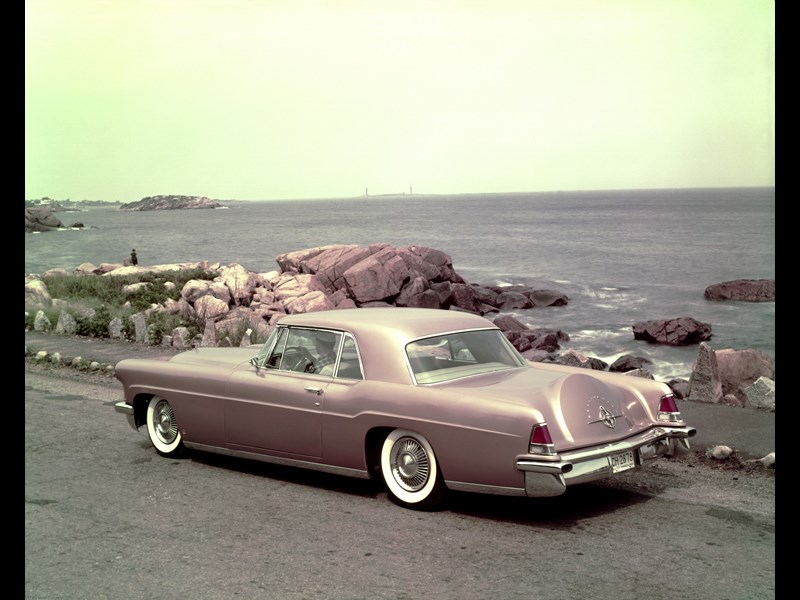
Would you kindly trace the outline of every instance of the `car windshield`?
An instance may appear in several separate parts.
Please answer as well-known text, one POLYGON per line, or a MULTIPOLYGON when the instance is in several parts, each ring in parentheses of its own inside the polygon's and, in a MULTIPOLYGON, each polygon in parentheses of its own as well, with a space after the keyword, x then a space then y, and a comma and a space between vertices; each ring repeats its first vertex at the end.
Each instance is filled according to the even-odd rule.
POLYGON ((492 329, 458 332, 421 339, 410 343, 406 347, 408 360, 417 383, 422 384, 437 383, 489 372, 525 366, 526 362, 500 331, 492 329))

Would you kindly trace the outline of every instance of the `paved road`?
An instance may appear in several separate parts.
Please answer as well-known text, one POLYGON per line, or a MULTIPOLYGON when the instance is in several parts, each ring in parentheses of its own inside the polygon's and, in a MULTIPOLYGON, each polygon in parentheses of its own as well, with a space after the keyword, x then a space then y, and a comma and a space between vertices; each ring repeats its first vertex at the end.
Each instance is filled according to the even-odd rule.
POLYGON ((135 432, 113 408, 119 388, 106 384, 103 377, 74 379, 26 369, 24 410, 25 450, 25 492, 24 597, 31 600, 223 600, 452 600, 517 599, 670 600, 687 597, 708 600, 773 600, 775 596, 775 478, 663 460, 610 480, 577 486, 560 497, 531 499, 452 492, 442 510, 429 513, 405 510, 390 502, 381 483, 195 452, 182 459, 158 457, 143 431, 135 432))
MULTIPOLYGON (((760 458, 775 450, 775 413, 762 409, 750 409, 686 401, 679 401, 679 407, 686 421, 697 429, 698 433, 691 443, 693 449, 703 449, 719 445, 730 446, 746 459, 760 458)), ((60 352, 63 359, 79 356, 86 359, 112 365, 125 358, 145 357, 154 358, 166 358, 177 353, 175 349, 124 342, 31 332, 25 332, 25 345, 32 351, 60 352)))

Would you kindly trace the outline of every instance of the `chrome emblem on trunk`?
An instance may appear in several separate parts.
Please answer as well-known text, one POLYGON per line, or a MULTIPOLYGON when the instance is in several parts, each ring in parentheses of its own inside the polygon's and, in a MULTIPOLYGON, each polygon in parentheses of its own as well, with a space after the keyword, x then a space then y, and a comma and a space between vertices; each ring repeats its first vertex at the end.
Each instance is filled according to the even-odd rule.
POLYGON ((601 396, 595 395, 590 397, 587 403, 587 420, 589 425, 601 423, 610 429, 615 429, 617 418, 622 418, 623 414, 620 412, 616 415, 603 405, 611 403, 612 409, 615 407, 613 402, 601 396), (593 418, 595 414, 598 418, 593 418))
POLYGON ((616 419, 613 414, 604 407, 600 405, 599 409, 599 413, 600 421, 607 427, 614 430, 616 423, 616 419))

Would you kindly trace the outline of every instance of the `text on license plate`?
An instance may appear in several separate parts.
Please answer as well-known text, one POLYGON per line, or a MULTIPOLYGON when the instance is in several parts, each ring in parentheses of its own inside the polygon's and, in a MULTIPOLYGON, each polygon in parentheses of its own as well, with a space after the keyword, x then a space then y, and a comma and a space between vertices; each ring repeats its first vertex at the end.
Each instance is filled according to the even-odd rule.
POLYGON ((609 463, 612 469, 612 473, 616 473, 630 469, 635 468, 634 456, 633 451, 627 451, 608 456, 609 463))

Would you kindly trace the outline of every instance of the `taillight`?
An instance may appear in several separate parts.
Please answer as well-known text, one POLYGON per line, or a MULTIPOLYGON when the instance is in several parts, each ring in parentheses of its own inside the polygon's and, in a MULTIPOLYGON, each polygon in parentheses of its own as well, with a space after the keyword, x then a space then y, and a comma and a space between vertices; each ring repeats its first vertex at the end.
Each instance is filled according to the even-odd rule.
POLYGON ((529 451, 532 454, 541 454, 552 455, 556 454, 554 445, 546 423, 542 423, 533 427, 530 440, 529 451))
POLYGON ((657 418, 660 421, 678 422, 682 420, 675 398, 673 394, 668 394, 661 397, 659 405, 659 410, 657 418))

